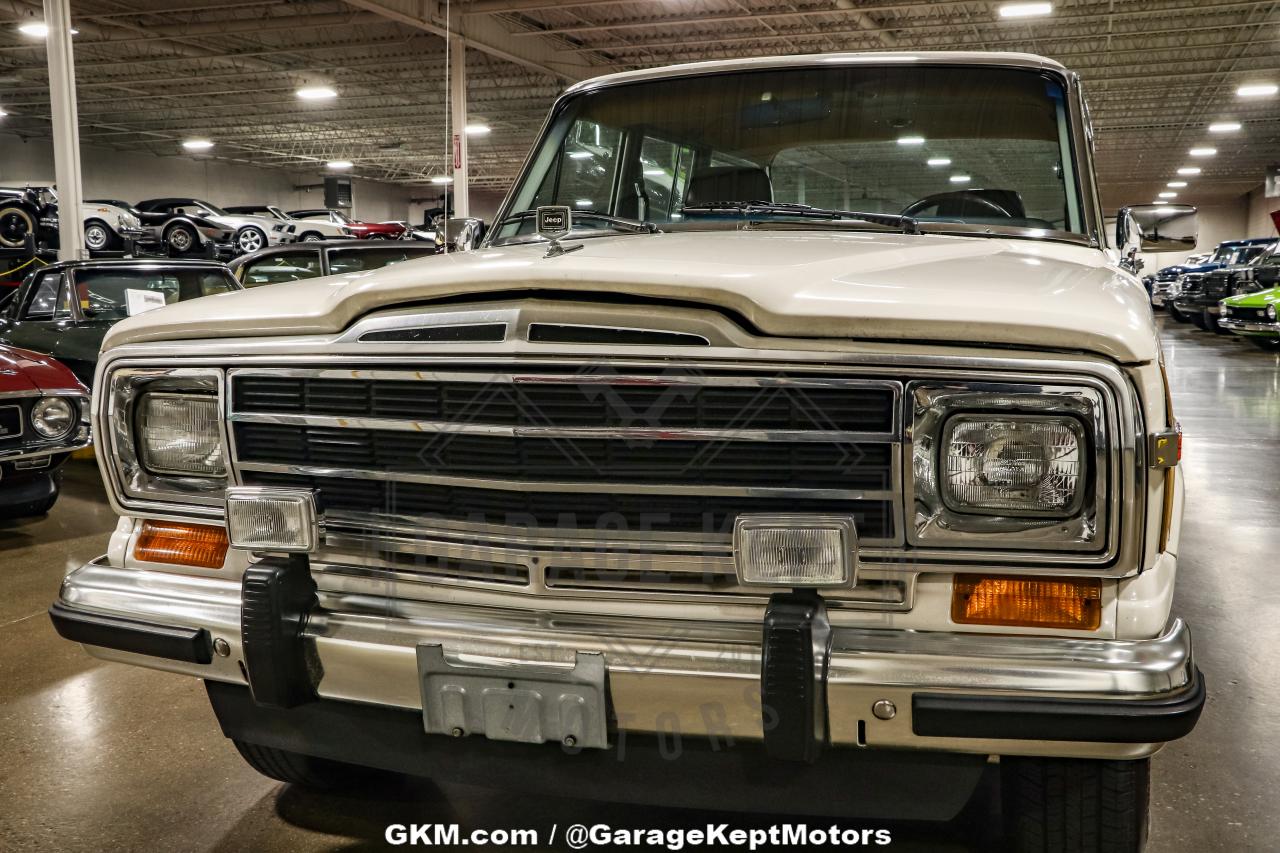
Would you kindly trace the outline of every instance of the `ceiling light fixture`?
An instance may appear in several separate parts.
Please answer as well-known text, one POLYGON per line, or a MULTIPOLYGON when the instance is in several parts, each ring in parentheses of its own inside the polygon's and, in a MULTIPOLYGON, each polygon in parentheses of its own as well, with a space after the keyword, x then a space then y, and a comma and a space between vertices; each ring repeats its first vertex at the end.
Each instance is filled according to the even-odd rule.
POLYGON ((923 145, 926 141, 924 137, 920 136, 906 136, 898 138, 897 143, 904 146, 914 146, 923 145))
POLYGON ((430 178, 431 184, 444 185, 449 184, 453 182, 453 178, 446 175, 437 175, 430 178))
POLYGON ((1197 167, 1182 167, 1177 170, 1177 174, 1187 176, 1197 175, 1201 173, 1201 168, 1197 167))
POLYGON ((1215 133, 1223 133, 1234 132, 1240 130, 1242 126, 1239 122, 1229 121, 1211 123, 1208 127, 1209 131, 1215 133))
POLYGON ((1167 191, 1158 193, 1158 197, 1162 199, 1177 198, 1178 193, 1171 191, 1167 191))
POLYGON ((1048 2, 1020 2, 1016 3, 1007 3, 999 7, 999 15, 1003 18, 1019 18, 1043 16, 1051 13, 1054 7, 1048 2))
POLYGON ((1197 147, 1189 150, 1190 156, 1197 157, 1208 157, 1216 155, 1217 152, 1216 148, 1210 147, 1197 147))
POLYGON ((932 158, 927 160, 927 165, 933 167, 937 167, 951 165, 952 161, 950 158, 940 157, 932 158))
POLYGON ((214 143, 206 139, 190 139, 182 142, 182 147, 189 151, 206 151, 214 147, 214 143))
POLYGON ((1242 98, 1265 97, 1273 96, 1280 92, 1280 86, 1272 83, 1262 83, 1258 84, 1249 84, 1238 87, 1236 94, 1242 98))
POLYGON ((1186 181, 1172 181, 1167 183, 1167 186, 1171 188, 1182 188, 1188 185, 1186 181))
POLYGON ((971 176, 958 174, 950 176, 949 180, 950 182, 959 184, 968 183, 971 181, 971 176))
POLYGON ((296 93, 297 97, 303 100, 325 100, 337 97, 337 92, 332 88, 325 86, 312 86, 298 89, 296 93))
POLYGON ((472 124, 467 124, 464 129, 467 136, 483 136, 488 135, 491 131, 490 126, 482 123, 476 123, 472 124))
POLYGON ((351 169, 354 165, 352 161, 346 160, 334 160, 327 163, 327 168, 334 170, 344 170, 351 169))

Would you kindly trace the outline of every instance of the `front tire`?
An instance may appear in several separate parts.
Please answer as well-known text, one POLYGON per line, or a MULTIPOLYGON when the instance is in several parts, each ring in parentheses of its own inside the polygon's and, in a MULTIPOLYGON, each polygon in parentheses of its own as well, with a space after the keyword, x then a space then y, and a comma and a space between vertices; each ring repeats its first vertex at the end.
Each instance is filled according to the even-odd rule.
POLYGON ((118 240, 116 233, 105 223, 99 220, 91 220, 84 225, 84 235, 86 248, 92 251, 103 251, 115 248, 118 240))
POLYGON ((198 246, 198 238, 194 230, 185 224, 176 224, 168 229, 164 235, 164 242, 172 254, 181 255, 188 253, 198 246))
POLYGON ((322 241, 325 239, 324 235, 314 231, 308 231, 302 233, 299 238, 299 242, 317 242, 322 241))
POLYGON ((1209 331, 1206 319, 1206 315, 1203 313, 1196 313, 1187 315, 1188 320, 1199 329, 1203 331, 1209 331))
POLYGON ((1150 760, 1115 760, 1002 757, 1000 764, 1005 831, 1011 850, 1017 853, 1139 853, 1145 846, 1149 816, 1150 760))
POLYGON ((34 234, 36 230, 35 219, 27 209, 18 205, 11 204, 0 206, 0 246, 7 248, 23 248, 28 234, 34 234))
POLYGON ((1169 314, 1175 321, 1183 323, 1189 322, 1189 317, 1177 308, 1175 304, 1171 301, 1166 303, 1167 310, 1169 314))
POLYGON ((365 768, 294 752, 233 739, 233 743, 240 754, 249 765, 260 774, 279 781, 319 790, 336 790, 364 782, 375 772, 365 768))
POLYGON ((251 226, 247 226, 237 233, 235 240, 237 247, 242 254, 249 254, 264 248, 267 244, 267 238, 265 233, 259 229, 251 226))

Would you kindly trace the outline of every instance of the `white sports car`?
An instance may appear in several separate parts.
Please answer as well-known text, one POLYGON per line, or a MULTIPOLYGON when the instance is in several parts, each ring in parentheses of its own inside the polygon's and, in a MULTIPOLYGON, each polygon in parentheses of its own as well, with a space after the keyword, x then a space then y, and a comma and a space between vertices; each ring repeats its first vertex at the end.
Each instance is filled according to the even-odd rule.
POLYGON ((352 235, 351 230, 337 223, 325 220, 311 219, 304 220, 292 217, 275 205, 239 205, 225 208, 228 213, 243 215, 251 215, 266 218, 273 218, 289 226, 293 226, 292 232, 296 241, 305 242, 338 239, 349 239, 352 235))

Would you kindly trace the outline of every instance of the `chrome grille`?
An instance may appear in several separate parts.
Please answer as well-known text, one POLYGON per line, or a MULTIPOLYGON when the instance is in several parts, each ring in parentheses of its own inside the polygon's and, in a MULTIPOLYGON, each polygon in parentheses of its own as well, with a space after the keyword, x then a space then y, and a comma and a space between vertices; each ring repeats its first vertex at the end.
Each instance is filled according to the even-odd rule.
MULTIPOLYGON (((610 372, 591 367, 516 371, 252 367, 229 371, 231 444, 237 480, 246 484, 315 488, 329 523, 325 559, 438 582, 524 585, 535 591, 599 595, 608 590, 642 593, 725 593, 760 596, 737 588, 729 544, 734 518, 741 512, 852 513, 864 547, 900 546, 901 384, 895 381, 822 373, 610 372), (565 541, 581 545, 567 556, 565 541)), ((849 598, 895 608, 906 600, 905 586, 871 582, 849 598)))

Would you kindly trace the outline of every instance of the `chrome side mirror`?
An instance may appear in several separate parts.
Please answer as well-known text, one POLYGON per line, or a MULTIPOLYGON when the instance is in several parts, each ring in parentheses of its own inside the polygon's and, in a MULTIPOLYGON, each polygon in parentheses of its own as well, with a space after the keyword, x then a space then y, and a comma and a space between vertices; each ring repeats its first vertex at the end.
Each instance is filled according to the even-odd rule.
POLYGON ((473 250, 478 246, 484 233, 484 220, 473 218, 455 218, 447 220, 444 224, 444 234, 448 252, 464 252, 473 250))
POLYGON ((1149 251, 1194 251, 1198 238, 1198 224, 1197 207, 1183 204, 1146 204, 1124 207, 1119 210, 1116 223, 1116 244, 1122 255, 1128 256, 1132 250, 1149 251))

